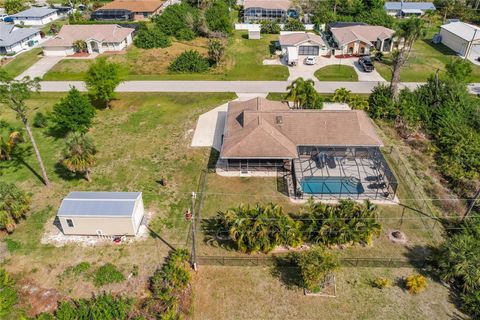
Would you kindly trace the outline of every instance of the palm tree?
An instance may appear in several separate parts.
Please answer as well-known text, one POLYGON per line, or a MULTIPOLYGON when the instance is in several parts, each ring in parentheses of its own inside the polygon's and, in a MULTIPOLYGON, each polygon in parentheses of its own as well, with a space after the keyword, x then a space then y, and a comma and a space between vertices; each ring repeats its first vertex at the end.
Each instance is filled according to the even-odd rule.
POLYGON ((351 94, 351 91, 345 88, 339 88, 335 90, 333 98, 332 98, 334 102, 346 103, 349 99, 351 94))
POLYGON ((27 116, 29 109, 25 102, 25 101, 31 97, 32 92, 38 92, 40 88, 39 78, 31 79, 27 76, 21 80, 15 80, 4 70, 0 70, 0 102, 7 106, 16 113, 18 118, 22 121, 32 145, 42 174, 44 184, 48 187, 50 187, 50 183, 46 171, 40 152, 33 135, 27 116))
POLYGON ((316 90, 314 81, 310 79, 306 80, 300 77, 293 81, 287 88, 288 92, 285 99, 293 100, 294 104, 294 108, 299 109, 319 109, 323 106, 323 102, 321 98, 316 90))
POLYGON ((392 95, 395 99, 398 97, 399 90, 398 85, 400 81, 400 71, 408 59, 412 50, 413 45, 418 38, 425 36, 426 30, 424 25, 424 21, 418 18, 411 18, 400 21, 396 33, 397 38, 402 44, 401 48, 393 52, 392 71, 391 87, 392 95))
POLYGON ((96 149, 91 138, 79 132, 73 132, 68 134, 65 141, 64 158, 62 162, 65 168, 74 173, 79 172, 83 173, 87 181, 91 182, 91 171, 96 161, 95 157, 96 149))
POLYGON ((221 60, 224 54, 225 50, 225 46, 218 40, 210 40, 208 44, 208 55, 211 60, 217 65, 221 60))
POLYGON ((87 45, 86 41, 82 40, 76 40, 73 44, 73 46, 76 52, 85 52, 87 49, 87 45))
POLYGON ((367 111, 369 107, 369 101, 363 98, 358 95, 351 95, 348 100, 348 104, 352 109, 359 110, 367 111))

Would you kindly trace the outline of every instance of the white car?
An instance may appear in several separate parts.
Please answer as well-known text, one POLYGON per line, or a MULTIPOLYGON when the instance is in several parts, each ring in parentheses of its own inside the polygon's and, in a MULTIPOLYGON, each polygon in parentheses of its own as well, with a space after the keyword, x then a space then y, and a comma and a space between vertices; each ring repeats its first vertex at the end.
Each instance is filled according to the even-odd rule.
POLYGON ((316 58, 313 56, 309 56, 305 58, 305 64, 308 65, 315 65, 316 63, 316 58))

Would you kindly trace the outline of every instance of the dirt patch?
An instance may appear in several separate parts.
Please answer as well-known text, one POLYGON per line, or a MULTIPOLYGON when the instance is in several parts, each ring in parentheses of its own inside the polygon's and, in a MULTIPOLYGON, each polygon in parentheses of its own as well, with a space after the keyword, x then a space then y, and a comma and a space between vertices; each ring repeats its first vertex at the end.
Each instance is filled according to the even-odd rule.
POLYGON ((405 234, 402 232, 398 230, 392 230, 388 232, 388 238, 393 242, 399 244, 405 244, 409 241, 408 240, 405 234))
POLYGON ((45 312, 51 313, 56 310, 58 301, 62 298, 61 294, 57 291, 53 289, 48 289, 42 288, 29 281, 25 279, 18 282, 17 286, 20 298, 19 304, 20 308, 26 310, 28 316, 33 317, 40 313, 45 312))

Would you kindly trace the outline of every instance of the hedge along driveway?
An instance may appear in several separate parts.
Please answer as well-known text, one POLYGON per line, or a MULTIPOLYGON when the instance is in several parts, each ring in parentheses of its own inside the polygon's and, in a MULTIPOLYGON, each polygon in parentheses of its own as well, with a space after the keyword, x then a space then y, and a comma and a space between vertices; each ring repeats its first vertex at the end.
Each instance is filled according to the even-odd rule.
MULTIPOLYGON (((168 72, 168 66, 175 57, 186 50, 196 50, 207 56, 208 46, 208 39, 198 38, 192 41, 184 42, 174 41, 171 47, 145 50, 131 46, 124 55, 112 55, 108 58, 125 66, 127 73, 126 80, 288 80, 288 67, 278 65, 266 66, 262 64, 264 59, 270 57, 273 43, 278 40, 278 35, 263 35, 261 40, 249 40, 245 32, 235 32, 228 40, 224 61, 220 66, 206 73, 192 73, 172 74, 168 72)), ((58 81, 63 80, 83 80, 85 73, 92 61, 81 61, 69 59, 65 59, 55 66, 44 76, 44 80, 58 81)))

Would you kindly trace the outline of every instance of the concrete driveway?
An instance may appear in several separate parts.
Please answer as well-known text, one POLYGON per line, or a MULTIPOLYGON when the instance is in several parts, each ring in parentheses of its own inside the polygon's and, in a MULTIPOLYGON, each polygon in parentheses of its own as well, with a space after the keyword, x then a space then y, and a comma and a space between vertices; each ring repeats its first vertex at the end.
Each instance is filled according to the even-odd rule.
POLYGON ((32 78, 38 77, 42 77, 56 64, 64 57, 43 57, 16 78, 17 79, 21 79, 26 76, 28 76, 32 78))
MULTIPOLYGON (((228 102, 200 115, 200 116, 197 122, 196 128, 193 136, 191 146, 194 147, 212 147, 219 151, 221 150, 222 137, 224 130, 228 106, 228 102)), ((238 98, 232 101, 238 100, 243 101, 258 97, 266 97, 267 94, 263 93, 245 93, 247 94, 237 93, 238 98)))
POLYGON ((375 70, 369 73, 363 71, 362 67, 358 63, 358 58, 349 58, 339 59, 332 57, 329 58, 325 57, 317 57, 315 65, 305 65, 304 60, 305 56, 300 56, 298 65, 288 67, 289 72, 289 76, 288 80, 292 81, 300 77, 307 79, 311 79, 315 81, 319 80, 313 75, 317 70, 330 65, 337 65, 339 64, 353 67, 358 76, 358 81, 367 81, 382 82, 387 81, 375 70))

